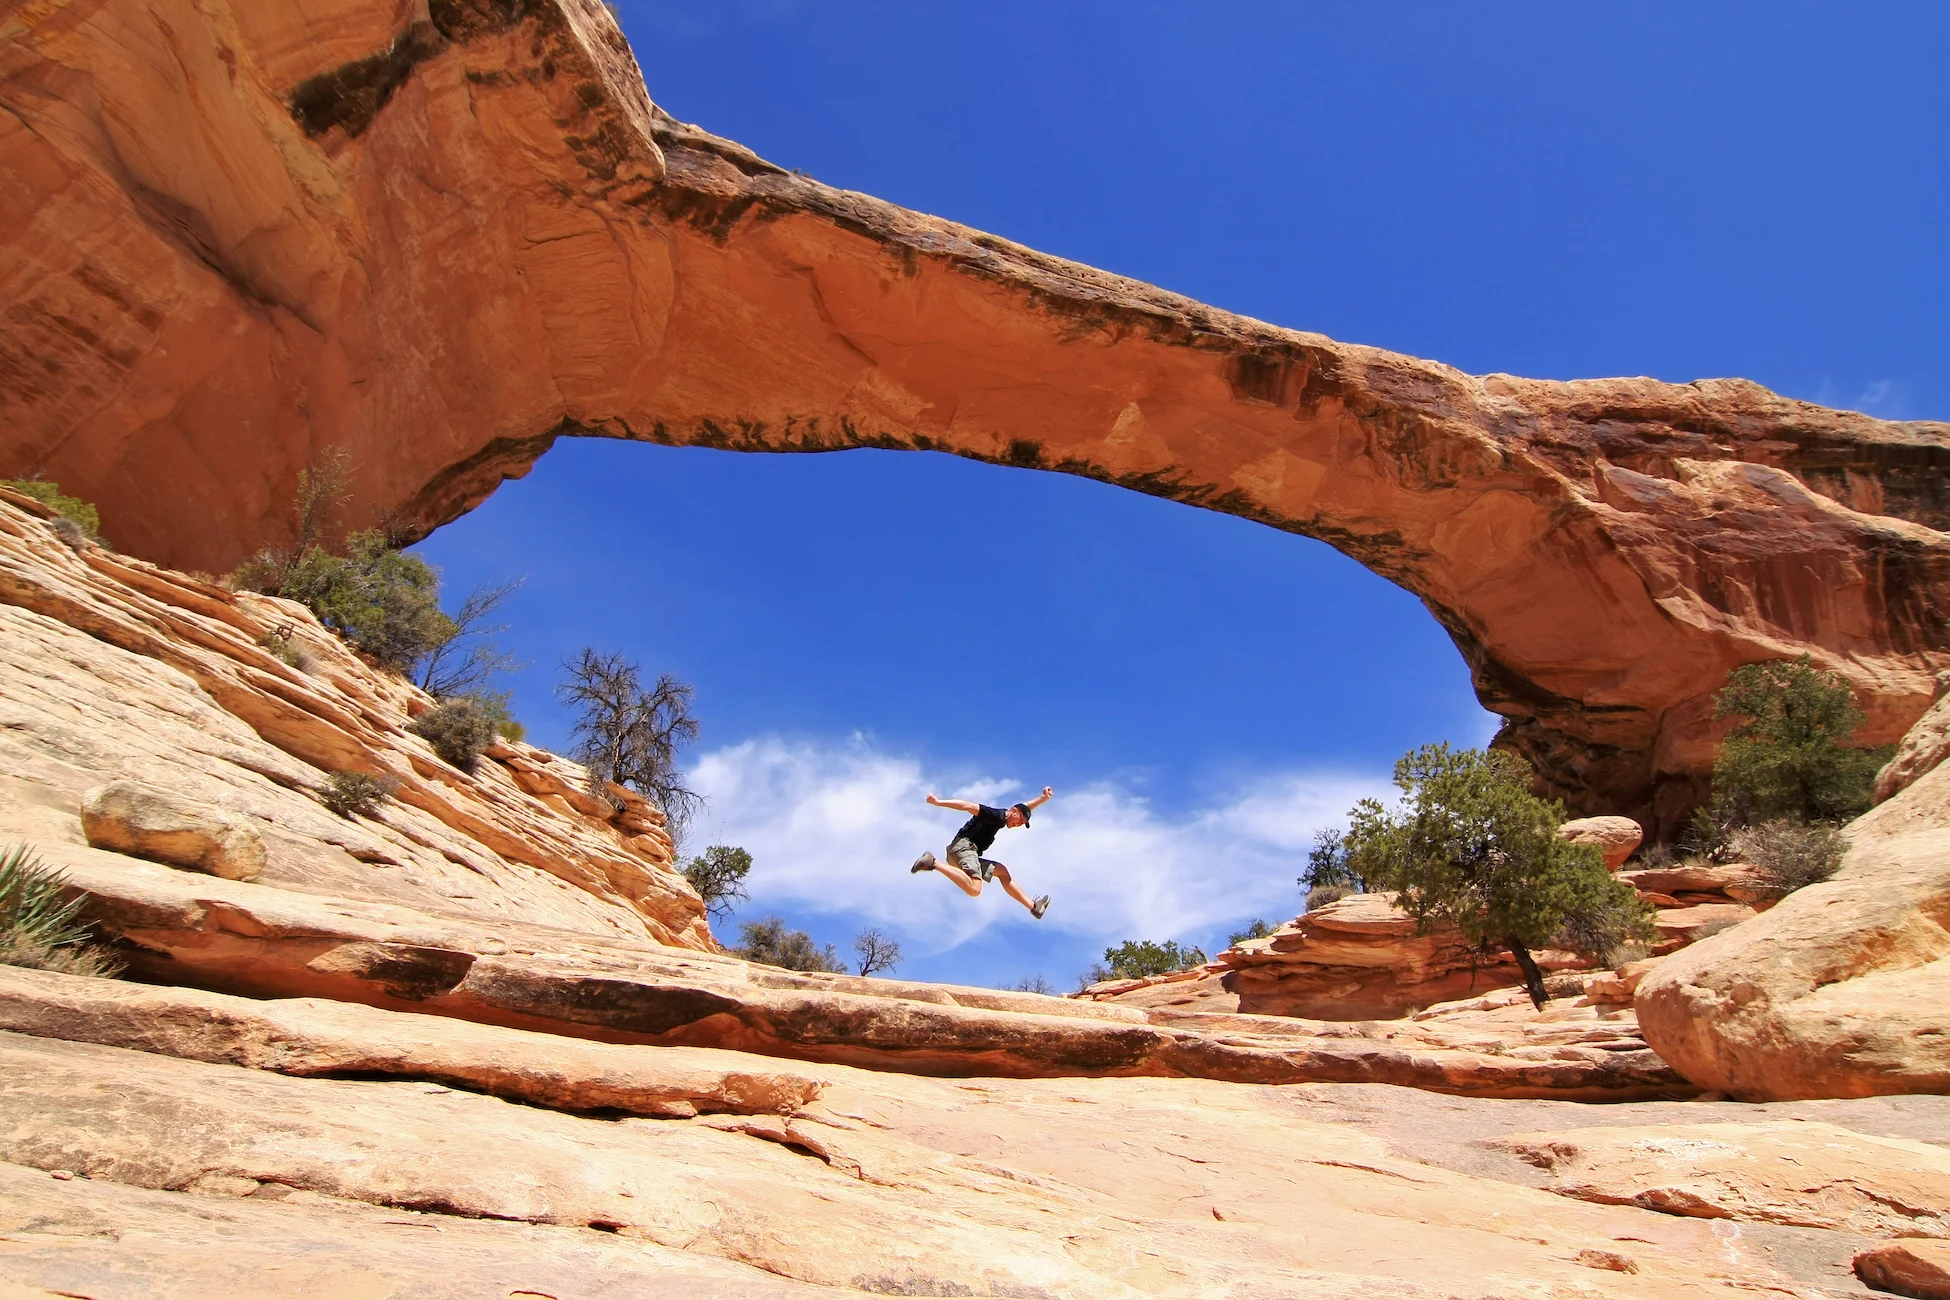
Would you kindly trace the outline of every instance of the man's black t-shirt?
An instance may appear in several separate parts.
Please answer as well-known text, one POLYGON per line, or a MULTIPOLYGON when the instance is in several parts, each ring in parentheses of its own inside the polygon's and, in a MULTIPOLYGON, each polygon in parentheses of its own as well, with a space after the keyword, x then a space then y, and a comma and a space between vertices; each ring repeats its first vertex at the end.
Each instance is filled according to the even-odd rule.
POLYGON ((985 853, 991 846, 997 833, 1007 825, 1005 809, 978 804, 979 811, 960 828, 955 838, 960 839, 965 838, 973 843, 978 853, 985 853))

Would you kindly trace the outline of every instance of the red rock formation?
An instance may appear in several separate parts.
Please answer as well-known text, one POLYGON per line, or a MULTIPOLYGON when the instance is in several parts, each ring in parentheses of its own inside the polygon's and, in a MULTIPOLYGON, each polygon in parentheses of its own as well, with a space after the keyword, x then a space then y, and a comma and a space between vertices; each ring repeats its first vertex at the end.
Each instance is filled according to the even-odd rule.
POLYGON ((100 504, 111 537, 154 559, 217 570, 290 533, 295 474, 321 448, 345 447, 358 465, 356 524, 381 517, 420 533, 465 510, 567 433, 755 450, 916 447, 1091 476, 1321 538, 1418 594, 1457 642, 1505 735, 1575 807, 1629 810, 1659 832, 1691 805, 1710 757, 1709 697, 1732 665, 1806 651, 1850 676, 1870 714, 1866 740, 1893 740, 1926 707, 1950 609, 1944 426, 1888 423, 1793 402, 1741 381, 1551 383, 1487 376, 1266 325, 795 175, 653 109, 619 33, 598 0, 435 0, 420 9, 386 0, 111 0, 24 10, 0 30, 0 240, 9 249, 0 337, 0 473, 41 472, 100 504))
MULTIPOLYGON (((1899 793, 1849 825, 1847 856, 1835 878, 1794 891, 1765 913, 1667 958, 1640 983, 1634 999, 1647 1040, 1695 1084, 1750 1101, 1950 1091, 1950 1036, 1944 1033, 1945 996, 1950 994, 1950 766, 1923 767, 1920 758, 1899 793)), ((1918 731, 1933 732, 1941 721, 1932 715, 1918 724, 1918 731)), ((1919 742, 1903 752, 1923 755, 1933 746, 1919 742)))

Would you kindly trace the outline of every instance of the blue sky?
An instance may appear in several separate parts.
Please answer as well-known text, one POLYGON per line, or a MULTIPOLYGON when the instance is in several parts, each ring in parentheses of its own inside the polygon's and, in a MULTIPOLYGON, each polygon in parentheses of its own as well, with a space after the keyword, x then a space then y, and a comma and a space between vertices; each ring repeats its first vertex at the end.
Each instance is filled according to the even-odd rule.
MULTIPOLYGON (((1936 4, 1375 4, 884 4, 733 0, 711 6, 622 0, 617 6, 657 102, 786 166, 1275 322, 1487 371, 1541 376, 1748 377, 1793 395, 1900 419, 1950 417, 1950 239, 1950 9, 1936 4)), ((745 843, 757 860, 746 918, 774 912, 842 947, 866 923, 902 939, 905 976, 1004 984, 1035 973, 1064 988, 1108 943, 1135 936, 1213 944, 1252 916, 1290 917, 1305 844, 1417 742, 1482 743, 1491 732, 1455 650, 1416 601, 1319 544, 1091 483, 913 453, 764 457, 565 441, 522 480, 420 546, 458 593, 482 578, 525 575, 508 641, 532 666, 507 681, 535 741, 562 745, 569 723, 548 694, 562 657, 589 643, 694 682, 704 734, 688 758, 712 801, 693 841, 745 843), (973 903, 904 866, 953 831, 955 818, 920 804, 926 790, 1007 800, 1050 783, 1058 801, 995 851, 1056 906, 1039 926, 993 889, 973 903)))

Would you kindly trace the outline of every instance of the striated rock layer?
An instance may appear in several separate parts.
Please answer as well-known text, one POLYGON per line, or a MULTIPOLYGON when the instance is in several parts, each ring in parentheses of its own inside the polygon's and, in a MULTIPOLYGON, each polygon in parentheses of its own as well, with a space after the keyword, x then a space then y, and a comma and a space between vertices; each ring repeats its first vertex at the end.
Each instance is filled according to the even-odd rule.
POLYGON ((622 810, 588 795, 582 768, 530 745, 499 742, 471 774, 448 765, 406 726, 433 701, 403 680, 368 666, 296 603, 230 591, 90 545, 74 551, 58 540, 36 504, 0 491, 0 843, 25 840, 58 861, 65 850, 134 866, 135 859, 86 847, 94 843, 168 860, 167 845, 206 823, 249 838, 256 850, 247 873, 273 898, 287 891, 412 905, 453 916, 508 920, 715 951, 699 898, 671 864, 671 846, 659 813, 631 791, 611 789, 622 810), (384 776, 398 784, 371 816, 337 817, 321 802, 334 771, 384 776), (147 836, 101 835, 104 790, 149 790, 147 836), (288 665, 265 645, 275 630, 305 666, 288 665), (159 822, 177 816, 173 834, 159 822))
POLYGON ((1469 661, 1479 695, 1556 793, 1592 811, 1629 811, 1659 834, 1696 799, 1711 750, 1710 695, 1732 665, 1806 651, 1850 676, 1869 711, 1868 741, 1893 740, 1930 702, 1931 670, 1950 662, 1945 426, 1887 423, 1784 399, 1743 381, 1553 383, 1485 376, 1256 322, 799 176, 655 110, 615 24, 598 1, 108 0, 17 9, 0 30, 0 303, 0 474, 43 473, 100 504, 111 537, 153 559, 218 571, 290 531, 295 475, 321 448, 345 447, 358 465, 356 524, 382 517, 416 534, 466 510, 568 433, 759 451, 914 447, 1090 476, 1321 538, 1421 596, 1469 661))

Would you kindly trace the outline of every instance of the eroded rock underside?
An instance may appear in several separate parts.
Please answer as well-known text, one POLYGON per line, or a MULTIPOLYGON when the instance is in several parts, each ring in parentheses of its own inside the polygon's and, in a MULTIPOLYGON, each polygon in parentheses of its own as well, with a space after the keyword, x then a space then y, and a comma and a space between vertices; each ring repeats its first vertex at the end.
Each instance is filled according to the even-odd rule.
POLYGON ((1945 426, 1893 423, 1793 402, 1741 381, 1556 383, 1487 376, 1266 325, 790 173, 654 109, 622 37, 598 0, 221 0, 12 5, 0 27, 0 401, 0 474, 42 473, 100 504, 111 537, 154 560, 217 572, 291 531, 295 475, 323 448, 346 448, 358 468, 353 524, 384 518, 413 535, 466 510, 568 433, 759 451, 914 447, 1085 475, 1321 538, 1421 596, 1469 661, 1479 695, 1554 790, 1583 810, 1632 814, 1660 834, 1695 802, 1713 743, 1708 699, 1731 665, 1805 651, 1848 674, 1870 710, 1868 741, 1894 740, 1929 703, 1931 668, 1950 663, 1945 426))

